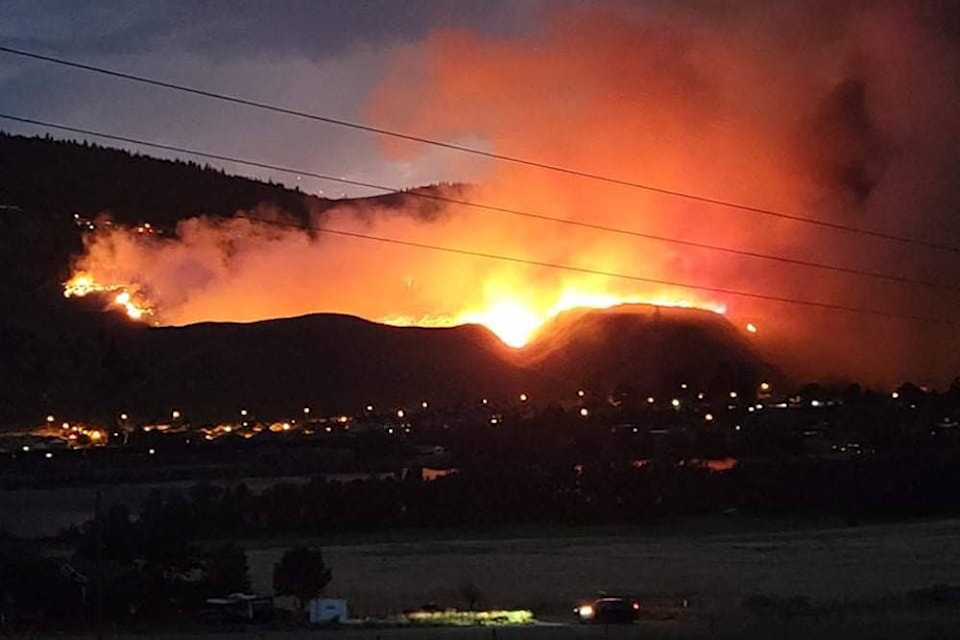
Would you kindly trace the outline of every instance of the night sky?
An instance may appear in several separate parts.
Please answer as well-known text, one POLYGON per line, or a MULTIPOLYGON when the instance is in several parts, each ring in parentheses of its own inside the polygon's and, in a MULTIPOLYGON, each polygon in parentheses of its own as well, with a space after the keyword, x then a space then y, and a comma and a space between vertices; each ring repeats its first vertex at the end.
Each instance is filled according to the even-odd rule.
MULTIPOLYGON (((6 0, 0 3, 0 39, 10 46, 274 103, 280 103, 349 120, 363 120, 363 102, 382 77, 387 60, 440 27, 466 27, 483 33, 507 35, 535 28, 534 17, 545 3, 530 0, 421 2, 335 0, 319 2, 282 0, 275 2, 116 1, 94 2, 6 0)), ((300 123, 290 119, 144 87, 4 55, 0 59, 0 86, 4 108, 27 116, 244 157, 248 157, 400 187, 462 176, 446 174, 443 154, 434 154, 413 164, 383 161, 376 138, 332 127, 300 123)), ((344 190, 350 195, 368 195, 369 191, 316 183, 302 186, 337 198, 344 190)), ((227 167, 232 171, 291 182, 290 176, 261 174, 244 167, 227 167)), ((33 134, 37 132, 4 123, 4 130, 33 134)))

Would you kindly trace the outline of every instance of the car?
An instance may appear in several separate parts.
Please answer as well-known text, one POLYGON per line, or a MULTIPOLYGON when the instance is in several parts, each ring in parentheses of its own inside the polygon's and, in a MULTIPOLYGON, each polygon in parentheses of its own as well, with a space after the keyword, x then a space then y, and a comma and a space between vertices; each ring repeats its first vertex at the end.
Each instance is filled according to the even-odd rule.
POLYGON ((640 608, 640 603, 632 598, 604 596, 579 605, 574 610, 581 623, 614 624, 631 624, 637 619, 640 608))

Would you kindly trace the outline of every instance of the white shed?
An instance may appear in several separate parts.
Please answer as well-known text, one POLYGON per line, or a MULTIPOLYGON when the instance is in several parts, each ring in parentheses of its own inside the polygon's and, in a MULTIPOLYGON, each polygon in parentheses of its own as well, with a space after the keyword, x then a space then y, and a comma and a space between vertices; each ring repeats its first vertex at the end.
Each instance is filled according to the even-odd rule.
POLYGON ((322 598, 316 598, 309 601, 309 621, 312 623, 342 622, 348 620, 348 612, 347 603, 345 599, 322 598))

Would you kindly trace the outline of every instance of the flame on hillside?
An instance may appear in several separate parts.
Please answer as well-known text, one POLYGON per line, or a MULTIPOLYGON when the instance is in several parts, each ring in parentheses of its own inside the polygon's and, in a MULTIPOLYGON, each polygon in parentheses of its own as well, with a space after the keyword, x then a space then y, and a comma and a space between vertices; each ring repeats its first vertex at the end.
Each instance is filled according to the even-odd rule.
MULTIPOLYGON (((359 167, 345 157, 352 178, 410 188, 398 175, 457 177, 472 184, 445 204, 397 195, 390 207, 381 201, 347 202, 296 221, 352 234, 347 237, 253 222, 248 219, 187 218, 167 234, 105 225, 88 234, 74 268, 114 295, 112 306, 134 305, 159 325, 180 325, 206 321, 252 321, 330 311, 400 324, 447 326, 470 322, 486 325, 510 345, 523 345, 548 318, 574 306, 601 308, 632 302, 723 311, 726 303, 744 335, 786 351, 794 363, 821 374, 843 370, 873 382, 902 364, 922 373, 936 365, 953 373, 958 352, 952 325, 921 330, 893 319, 875 322, 824 308, 838 305, 888 310, 909 309, 930 317, 955 318, 955 298, 935 291, 789 263, 809 260, 888 274, 942 274, 942 283, 957 279, 948 257, 768 216, 624 186, 640 184, 848 225, 930 238, 958 207, 953 177, 960 134, 957 44, 931 25, 945 24, 931 2, 827 3, 804 0, 786 3, 746 2, 722 11, 717 3, 560 3, 546 11, 534 30, 491 34, 449 27, 392 50, 379 84, 369 96, 363 118, 372 126, 462 144, 541 164, 569 167, 573 172, 548 171, 519 162, 495 162, 383 138, 383 156, 394 164, 359 167), (577 172, 609 176, 613 181, 584 180, 577 172), (825 306, 787 307, 793 298, 825 306), (549 222, 545 216, 572 222, 576 227, 549 222)), ((310 158, 321 152, 311 135, 288 143, 307 146, 310 158)), ((247 216, 282 219, 282 211, 247 212, 247 216)))
POLYGON ((652 297, 591 293, 574 290, 566 290, 552 302, 534 295, 523 297, 514 297, 508 294, 494 301, 486 307, 467 311, 451 317, 389 317, 381 320, 385 323, 398 326, 456 326, 466 324, 479 324, 491 330, 505 345, 515 348, 522 348, 534 337, 543 324, 563 312, 575 309, 606 309, 626 304, 637 304, 671 308, 698 309, 721 315, 726 313, 726 305, 698 302, 681 298, 672 298, 665 295, 652 297))
MULTIPOLYGON (((395 326, 449 327, 467 324, 479 324, 489 329, 507 346, 518 348, 525 346, 545 322, 563 312, 578 308, 605 309, 625 304, 640 304, 672 308, 700 309, 724 316, 727 310, 725 305, 671 296, 666 293, 650 296, 590 292, 573 288, 564 289, 559 295, 539 294, 532 291, 522 296, 515 293, 521 286, 504 287, 503 293, 491 293, 485 306, 470 306, 463 310, 445 315, 388 315, 374 319, 395 326)), ((158 310, 134 285, 122 283, 100 283, 90 272, 78 271, 64 286, 64 297, 79 298, 94 294, 105 294, 109 303, 108 307, 122 311, 132 320, 144 321, 149 317, 162 318, 162 310, 158 310)))
POLYGON ((69 298, 75 297, 79 298, 94 294, 104 294, 107 298, 109 307, 122 310, 130 319, 138 321, 145 320, 154 313, 152 308, 133 286, 121 284, 103 284, 97 281, 91 274, 84 272, 77 272, 64 285, 64 297, 69 298))

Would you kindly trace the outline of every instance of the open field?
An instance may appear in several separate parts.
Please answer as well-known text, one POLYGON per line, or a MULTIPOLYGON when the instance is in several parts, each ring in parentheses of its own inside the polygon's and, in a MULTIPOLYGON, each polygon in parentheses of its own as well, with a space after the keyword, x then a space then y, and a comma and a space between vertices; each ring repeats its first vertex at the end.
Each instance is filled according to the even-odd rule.
MULTIPOLYGON (((137 634, 106 634, 107 640, 141 640, 147 636, 152 640, 323 640, 622 640, 755 640, 759 639, 796 640, 943 640, 955 638, 960 627, 960 611, 911 612, 874 613, 837 617, 822 621, 804 620, 777 621, 737 620, 722 623, 713 630, 703 625, 676 623, 641 623, 629 626, 539 625, 535 626, 487 628, 347 629, 285 631, 269 629, 256 629, 216 632, 137 634)), ((90 640, 93 634, 85 636, 56 636, 57 640, 90 640)))
MULTIPOLYGON (((728 610, 749 594, 806 595, 815 602, 873 599, 939 583, 960 584, 960 520, 947 520, 906 524, 890 524, 855 527, 669 536, 660 533, 566 538, 554 535, 517 539, 441 539, 384 543, 344 544, 323 547, 335 575, 326 592, 349 600, 352 616, 394 613, 429 602, 463 607, 460 586, 470 583, 480 588, 482 607, 528 608, 544 619, 567 620, 573 604, 600 591, 633 593, 647 600, 678 604, 686 597, 692 611, 728 610)), ((248 550, 253 589, 271 593, 272 568, 284 549, 266 546, 248 550)))

